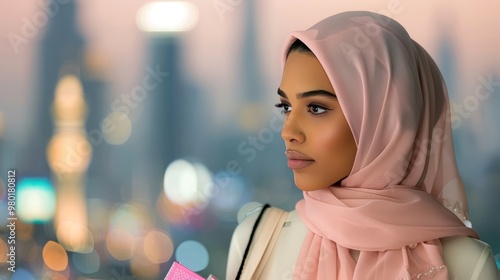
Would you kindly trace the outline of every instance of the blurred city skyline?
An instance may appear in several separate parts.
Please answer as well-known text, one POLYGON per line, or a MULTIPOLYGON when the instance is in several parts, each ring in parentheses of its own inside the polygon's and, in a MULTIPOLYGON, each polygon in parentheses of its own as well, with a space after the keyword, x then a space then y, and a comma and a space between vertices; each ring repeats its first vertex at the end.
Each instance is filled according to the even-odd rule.
MULTIPOLYGON (((399 21, 416 41, 420 43, 436 58, 439 38, 445 34, 453 43, 457 60, 457 73, 464 93, 473 92, 478 73, 485 74, 496 70, 500 60, 497 51, 500 44, 500 34, 492 31, 499 21, 494 14, 500 4, 494 1, 481 1, 473 5, 454 5, 430 1, 418 3, 408 0, 388 1, 331 2, 319 1, 305 2, 273 1, 269 3, 256 0, 256 12, 257 50, 267 88, 275 88, 279 82, 281 66, 279 56, 284 39, 291 31, 305 29, 326 16, 343 11, 362 9, 385 13, 399 21)), ((228 4, 216 10, 216 3, 226 3, 221 0, 193 2, 199 9, 199 20, 194 29, 182 35, 184 66, 193 78, 209 89, 212 97, 219 101, 212 104, 215 108, 214 120, 221 124, 233 111, 232 106, 237 106, 238 84, 242 80, 235 76, 234 69, 238 68, 238 48, 242 47, 242 34, 244 14, 244 5, 237 1, 234 7, 228 4)), ((114 98, 128 92, 139 83, 145 64, 148 36, 138 28, 136 21, 137 10, 147 0, 137 0, 124 3, 112 0, 106 2, 91 0, 80 3, 77 21, 88 43, 86 50, 91 66, 110 84, 109 95, 114 98), (120 7, 120 12, 110 17, 113 7, 120 7)), ((21 43, 13 45, 7 35, 13 33, 21 35, 27 21, 33 23, 33 17, 43 10, 43 1, 24 2, 13 5, 3 4, 1 32, 5 39, 0 42, 0 58, 4 66, 0 68, 3 90, 0 98, 1 104, 11 104, 0 108, 8 120, 9 134, 19 138, 29 127, 30 119, 14 109, 29 106, 29 100, 35 93, 35 85, 22 82, 34 78, 36 73, 32 69, 37 47, 44 30, 44 25, 36 26, 32 36, 21 43), (8 98, 13 94, 17 95, 16 99, 8 98)), ((267 94, 272 103, 274 90, 267 94)))
MULTIPOLYGON (((279 129, 281 116, 273 107, 281 75, 281 52, 284 41, 291 31, 305 29, 325 17, 347 10, 367 10, 383 13, 399 21, 414 39, 427 49, 440 68, 449 88, 455 146, 460 170, 466 184, 473 225, 495 253, 500 254, 500 224, 495 214, 500 211, 500 127, 497 123, 500 85, 500 33, 494 29, 500 22, 495 13, 500 6, 496 1, 484 1, 471 5, 403 0, 346 2, 307 1, 180 1, 192 4, 193 28, 182 32, 158 33, 148 31, 141 19, 144 5, 155 1, 136 0, 128 2, 88 0, 52 0, 1 5, 0 78, 0 177, 5 178, 8 169, 15 168, 28 189, 30 183, 55 201, 42 211, 52 218, 33 222, 21 221, 19 265, 29 277, 58 277, 65 280, 80 274, 85 279, 112 279, 122 272, 143 279, 160 279, 173 260, 195 254, 201 256, 190 264, 203 274, 224 277, 227 251, 239 207, 251 201, 267 202, 290 211, 301 197, 286 166, 279 129), (74 205, 73 214, 85 221, 78 228, 82 238, 78 241, 58 228, 61 212, 45 212, 57 204, 62 210, 74 205), (56 144, 63 141, 79 151, 68 169, 53 164, 65 153, 56 144), (73 141, 82 135, 70 133, 84 128, 89 149, 73 141), (77 96, 56 98, 61 83, 77 96), (57 266, 62 260, 54 256, 65 251, 67 267, 57 266), (68 181, 62 175, 69 174, 72 179, 68 181), (87 112, 82 119, 79 109, 87 112), (51 113, 53 109, 59 110, 55 117, 51 113)), ((1 191, 1 210, 6 207, 6 186, 1 191)), ((40 216, 39 208, 18 205, 40 216)), ((0 269, 8 268, 0 257, 0 269)), ((7 210, 0 217, 6 222, 7 210)))

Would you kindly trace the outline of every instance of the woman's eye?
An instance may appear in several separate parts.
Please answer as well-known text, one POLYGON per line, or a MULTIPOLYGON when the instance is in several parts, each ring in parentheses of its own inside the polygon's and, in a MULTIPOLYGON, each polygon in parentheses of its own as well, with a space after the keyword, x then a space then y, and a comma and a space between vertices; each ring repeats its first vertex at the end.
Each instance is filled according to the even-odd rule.
POLYGON ((309 105, 308 108, 309 106, 309 111, 312 113, 317 115, 325 113, 327 110, 327 109, 317 105, 309 105))
POLYGON ((285 103, 281 102, 282 103, 275 104, 275 107, 280 108, 282 108, 282 113, 286 113, 290 112, 291 108, 291 106, 285 103))

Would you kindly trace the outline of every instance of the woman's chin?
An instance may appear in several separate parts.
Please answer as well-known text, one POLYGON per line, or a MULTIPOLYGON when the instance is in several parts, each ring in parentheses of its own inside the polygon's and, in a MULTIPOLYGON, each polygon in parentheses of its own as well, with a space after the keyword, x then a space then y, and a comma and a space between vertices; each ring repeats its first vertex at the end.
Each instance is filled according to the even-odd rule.
POLYGON ((309 184, 305 183, 300 180, 295 179, 295 183, 298 189, 299 189, 303 191, 312 191, 322 189, 330 186, 327 186, 329 185, 324 186, 321 184, 309 184))

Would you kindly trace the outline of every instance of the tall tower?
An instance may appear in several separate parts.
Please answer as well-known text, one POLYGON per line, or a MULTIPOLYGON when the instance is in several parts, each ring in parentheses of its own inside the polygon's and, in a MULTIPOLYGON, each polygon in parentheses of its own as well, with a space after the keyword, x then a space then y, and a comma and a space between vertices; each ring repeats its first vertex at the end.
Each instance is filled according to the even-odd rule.
POLYGON ((52 120, 51 106, 54 100, 54 95, 55 87, 60 75, 61 71, 79 72, 79 68, 84 41, 76 25, 76 0, 71 0, 64 4, 60 4, 55 0, 49 0, 47 4, 52 7, 58 7, 58 12, 50 17, 44 34, 40 42, 37 56, 39 59, 36 74, 38 77, 35 97, 33 101, 35 105, 33 127, 30 131, 26 145, 25 153, 20 163, 23 175, 28 176, 38 176, 49 177, 50 172, 48 164, 46 160, 46 147, 54 131, 52 120))
MULTIPOLYGON (((56 0, 47 1, 48 10, 56 11, 50 16, 37 50, 36 84, 33 102, 34 108, 32 127, 27 138, 20 163, 20 176, 33 177, 44 177, 49 178, 50 171, 46 156, 46 150, 50 139, 55 131, 52 119, 52 110, 56 85, 59 79, 63 76, 69 74, 77 76, 80 80, 83 87, 85 100, 88 112, 83 130, 90 134, 90 142, 93 147, 95 156, 88 170, 92 177, 88 177, 90 182, 96 182, 95 178, 102 180, 107 179, 102 177, 108 176, 102 166, 106 164, 106 145, 103 140, 100 124, 104 118, 103 111, 106 99, 104 95, 105 83, 100 76, 87 67, 86 58, 86 41, 83 36, 78 25, 78 4, 77 0, 60 1, 56 0)), ((104 188, 98 186, 99 192, 104 188)))
POLYGON ((87 228, 87 214, 85 194, 85 175, 92 156, 92 148, 83 130, 87 108, 84 100, 82 87, 79 79, 73 75, 64 75, 57 84, 53 109, 55 128, 55 132, 47 148, 47 159, 52 170, 57 191, 57 208, 54 226, 59 242, 63 244, 66 249, 72 251, 87 251, 93 247, 93 242, 89 245, 89 234, 87 228))
POLYGON ((197 100, 192 100, 196 93, 190 90, 187 83, 187 76, 182 66, 182 36, 197 24, 198 12, 195 6, 187 1, 167 2, 160 2, 152 1, 143 6, 138 12, 139 28, 146 33, 148 45, 148 56, 146 60, 146 68, 142 76, 150 83, 137 106, 142 108, 143 113, 134 132, 132 142, 135 146, 134 151, 141 151, 133 163, 136 180, 149 187, 152 194, 147 194, 143 187, 137 186, 136 193, 149 201, 157 196, 157 192, 163 187, 163 176, 169 163, 178 158, 184 157, 189 153, 192 134, 189 133, 192 117, 196 112, 197 100))

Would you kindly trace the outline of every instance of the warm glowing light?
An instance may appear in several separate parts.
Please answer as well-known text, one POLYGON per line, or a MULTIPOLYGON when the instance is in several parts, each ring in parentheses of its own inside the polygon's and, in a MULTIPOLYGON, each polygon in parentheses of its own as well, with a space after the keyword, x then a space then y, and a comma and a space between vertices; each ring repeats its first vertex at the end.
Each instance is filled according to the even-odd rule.
POLYGON ((132 257, 130 262, 131 264, 131 272, 135 275, 140 279, 157 279, 159 272, 159 265, 151 261, 146 255, 144 244, 145 238, 141 236, 134 238, 134 239, 131 245, 132 257))
POLYGON ((78 174, 86 171, 91 159, 92 147, 83 134, 71 134, 57 134, 52 138, 47 147, 47 160, 52 170, 61 178, 65 178, 72 174, 78 174))
POLYGON ((172 162, 166 169, 164 177, 164 191, 169 200, 177 204, 182 205, 190 204, 203 205, 212 195, 212 190, 214 186, 211 180, 211 175, 207 168, 201 164, 197 163, 191 163, 188 161, 183 159, 179 159, 172 162))
POLYGON ((20 219, 27 222, 43 222, 51 220, 54 216, 56 204, 55 192, 50 180, 43 178, 24 178, 19 180, 17 188, 16 205, 17 203, 17 213, 20 219))
POLYGON ((43 261, 47 267, 55 271, 61 271, 65 270, 68 265, 68 257, 66 252, 63 247, 59 244, 53 241, 48 241, 45 245, 42 252, 43 261))
POLYGON ((61 77, 56 86, 55 94, 54 107, 54 114, 56 119, 60 121, 80 122, 83 118, 86 113, 86 106, 84 98, 82 85, 79 78, 73 75, 66 75, 61 77))
POLYGON ((82 224, 69 221, 64 221, 59 223, 57 227, 57 233, 58 241, 61 242, 68 251, 79 252, 91 252, 94 246, 94 242, 92 234, 89 229, 82 224))
POLYGON ((193 165, 189 162, 183 159, 179 159, 172 162, 167 168, 164 175, 164 189, 165 193, 170 200, 175 203, 180 204, 184 204, 192 202, 197 196, 197 190, 198 184, 196 170, 193 165))
POLYGON ((131 249, 130 247, 132 243, 134 236, 127 231, 119 229, 111 229, 108 233, 106 240, 106 248, 110 255, 117 260, 122 261, 129 260, 131 257, 131 249))
POLYGON ((63 245, 66 250, 77 252, 89 252, 93 249, 94 243, 93 237, 90 231, 87 227, 87 221, 86 204, 82 188, 77 184, 64 184, 58 190, 58 206, 54 225, 56 232, 58 241, 63 245))
POLYGON ((173 253, 173 248, 174 248, 172 239, 165 233, 159 230, 152 230, 145 236, 144 241, 144 252, 146 256, 151 262, 159 264, 168 261, 171 257, 173 253))
POLYGON ((187 31, 193 28, 198 23, 198 10, 196 6, 190 2, 172 1, 167 2, 152 2, 146 4, 139 9, 137 16, 137 23, 140 29, 147 32, 178 32, 187 31))
POLYGON ((126 114, 119 112, 112 112, 105 118, 101 124, 101 129, 103 133, 103 137, 106 142, 113 145, 120 145, 126 142, 129 138, 131 134, 132 130, 132 125, 130 120, 126 114))
MULTIPOLYGON (((136 245, 136 239, 140 237, 143 233, 147 223, 147 215, 141 204, 131 204, 125 203, 123 204, 119 204, 112 212, 109 219, 109 225, 108 234, 106 238, 106 247, 111 256, 118 260, 129 260, 134 254, 134 258, 137 252, 134 252, 132 247, 136 245)), ((142 246, 140 250, 142 252, 142 246)))

